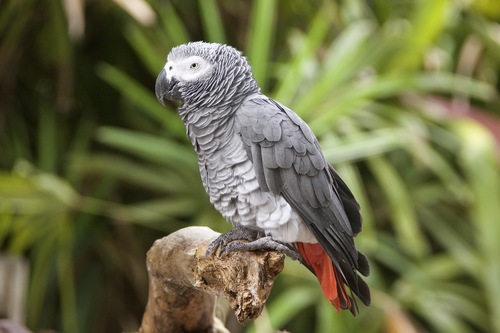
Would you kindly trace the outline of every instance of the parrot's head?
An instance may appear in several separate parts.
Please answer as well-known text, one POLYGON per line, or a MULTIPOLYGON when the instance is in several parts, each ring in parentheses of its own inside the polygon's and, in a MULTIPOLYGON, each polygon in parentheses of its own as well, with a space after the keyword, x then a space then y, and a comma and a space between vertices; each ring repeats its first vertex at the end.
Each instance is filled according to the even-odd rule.
POLYGON ((167 100, 176 100, 189 105, 206 106, 228 105, 240 101, 248 94, 259 91, 246 58, 235 48, 223 44, 200 42, 192 42, 180 45, 172 49, 168 56, 167 61, 157 78, 155 88, 156 95, 161 104, 165 105, 167 100))

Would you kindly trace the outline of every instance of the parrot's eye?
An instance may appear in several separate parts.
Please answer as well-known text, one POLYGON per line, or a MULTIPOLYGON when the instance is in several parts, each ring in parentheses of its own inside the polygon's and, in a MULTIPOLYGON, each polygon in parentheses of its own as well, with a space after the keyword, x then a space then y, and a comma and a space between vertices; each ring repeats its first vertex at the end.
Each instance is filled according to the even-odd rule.
MULTIPOLYGON (((206 79, 211 73, 213 67, 207 60, 202 58, 198 56, 192 56, 185 59, 179 59, 177 63, 173 63, 173 72, 175 77, 183 81, 197 81, 206 79)), ((171 65, 170 62, 167 67, 171 65)))

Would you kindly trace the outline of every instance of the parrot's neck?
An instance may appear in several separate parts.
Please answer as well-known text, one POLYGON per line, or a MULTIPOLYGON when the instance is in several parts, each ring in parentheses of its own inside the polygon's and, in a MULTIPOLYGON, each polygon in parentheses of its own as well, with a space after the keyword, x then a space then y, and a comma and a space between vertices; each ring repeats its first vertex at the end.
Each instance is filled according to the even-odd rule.
POLYGON ((214 82, 208 81, 207 85, 212 86, 217 86, 216 90, 208 87, 202 91, 195 94, 188 94, 179 107, 178 112, 186 126, 192 123, 192 118, 196 119, 198 116, 195 114, 201 113, 205 114, 205 109, 212 113, 212 117, 217 119, 230 118, 245 99, 254 94, 260 93, 260 89, 248 69, 245 75, 229 75, 223 78, 221 82, 214 82))
POLYGON ((222 146, 226 142, 231 139, 234 131, 233 124, 233 110, 226 108, 222 109, 214 108, 204 108, 196 111, 187 113, 183 118, 187 131, 187 135, 190 139, 196 152, 199 154, 201 153, 209 155, 222 146))

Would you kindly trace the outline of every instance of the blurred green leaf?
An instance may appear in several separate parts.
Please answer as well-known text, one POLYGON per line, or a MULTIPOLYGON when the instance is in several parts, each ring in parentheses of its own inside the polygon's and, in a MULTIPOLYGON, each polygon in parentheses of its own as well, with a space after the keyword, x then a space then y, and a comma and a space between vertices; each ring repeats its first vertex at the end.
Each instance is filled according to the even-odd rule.
POLYGON ((356 22, 342 33, 331 47, 332 52, 329 56, 326 71, 322 72, 320 77, 317 77, 314 84, 310 88, 308 94, 298 102, 294 109, 299 115, 303 116, 313 112, 318 103, 322 101, 334 90, 337 85, 356 74, 360 69, 360 50, 374 28, 367 22, 356 22))
POLYGON ((204 29, 207 37, 207 41, 213 42, 224 43, 226 42, 226 39, 222 21, 216 2, 213 0, 199 0, 198 3, 200 8, 201 18, 204 25, 204 29))
POLYGON ((496 152, 494 140, 486 130, 471 122, 460 122, 455 125, 455 129, 463 140, 463 147, 460 153, 461 161, 465 169, 475 195, 475 200, 471 213, 477 228, 477 235, 476 239, 478 248, 482 253, 481 257, 485 262, 481 271, 481 277, 487 297, 488 307, 491 314, 492 326, 495 331, 500 331, 500 287, 497 279, 500 275, 500 263, 498 259, 500 255, 500 243, 498 239, 500 232, 500 225, 497 220, 500 215, 500 179, 496 152))
POLYGON ((166 61, 166 54, 161 54, 156 46, 156 44, 151 41, 151 37, 148 37, 145 30, 136 25, 131 25, 127 27, 127 31, 126 36, 130 44, 134 49, 136 53, 140 56, 144 64, 152 75, 158 75, 161 69, 164 65, 166 61))
POLYGON ((188 168, 192 170, 198 170, 196 159, 192 148, 164 139, 154 136, 142 133, 129 131, 123 129, 103 127, 98 131, 97 136, 100 141, 109 145, 123 150, 146 159, 172 167, 181 169, 188 168))
POLYGON ((171 2, 158 2, 158 12, 161 19, 161 23, 162 27, 168 35, 169 39, 173 41, 172 45, 177 45, 185 43, 190 41, 189 35, 187 31, 186 26, 183 22, 181 16, 180 18, 171 2))
POLYGON ((373 157, 368 162, 371 171, 381 184, 384 184, 383 191, 387 199, 391 210, 392 222, 394 229, 402 243, 401 246, 405 248, 410 254, 420 257, 428 253, 429 247, 420 229, 413 204, 410 196, 410 192, 394 168, 385 160, 378 157, 373 157))
POLYGON ((144 87, 135 81, 122 71, 108 64, 103 63, 96 69, 101 76, 118 90, 123 92, 127 99, 135 103, 149 116, 163 125, 169 132, 178 137, 185 137, 185 130, 179 126, 180 122, 176 114, 167 111, 157 100, 154 94, 150 94, 153 87, 149 90, 144 87))
MULTIPOLYGON (((293 318, 298 312, 315 303, 319 294, 319 289, 316 291, 310 287, 297 287, 292 290, 285 291, 267 306, 268 310, 271 315, 271 321, 272 327, 280 327, 285 323, 293 318)), ((254 333, 252 329, 247 333, 254 333)))
POLYGON ((291 103, 302 82, 307 71, 307 65, 310 58, 314 56, 324 39, 327 32, 328 32, 330 20, 327 14, 327 10, 320 10, 313 19, 309 33, 303 36, 303 40, 300 41, 301 45, 299 47, 298 54, 295 55, 290 62, 286 63, 286 72, 282 77, 276 90, 273 95, 274 98, 282 103, 287 104, 291 103))
POLYGON ((246 54, 252 66, 253 75, 261 88, 265 90, 266 82, 266 73, 268 64, 270 60, 269 56, 272 42, 275 18, 274 17, 277 4, 275 0, 256 0, 252 10, 248 31, 250 36, 246 44, 246 54))
POLYGON ((413 2, 413 13, 408 26, 406 30, 407 34, 403 37, 403 41, 401 41, 408 49, 403 52, 398 52, 390 64, 393 71, 406 70, 416 68, 420 65, 422 57, 435 40, 442 32, 445 27, 450 8, 450 0, 436 0, 434 1, 423 1, 413 2))

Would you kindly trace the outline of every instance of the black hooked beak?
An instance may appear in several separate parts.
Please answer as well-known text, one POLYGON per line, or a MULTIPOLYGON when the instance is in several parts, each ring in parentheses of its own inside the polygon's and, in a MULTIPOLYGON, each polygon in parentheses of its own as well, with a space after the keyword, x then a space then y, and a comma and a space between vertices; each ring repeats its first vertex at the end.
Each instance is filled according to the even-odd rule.
POLYGON ((179 81, 173 77, 169 80, 166 75, 166 70, 162 69, 156 80, 155 89, 156 96, 159 102, 164 106, 165 106, 167 100, 180 100, 181 96, 178 85, 179 81))

